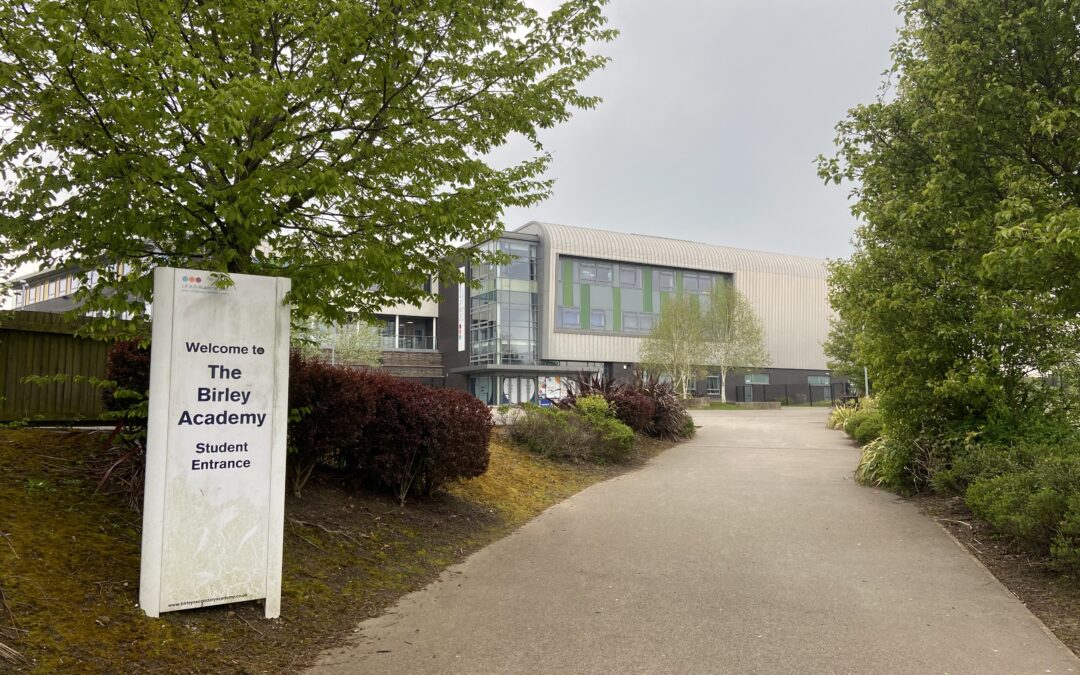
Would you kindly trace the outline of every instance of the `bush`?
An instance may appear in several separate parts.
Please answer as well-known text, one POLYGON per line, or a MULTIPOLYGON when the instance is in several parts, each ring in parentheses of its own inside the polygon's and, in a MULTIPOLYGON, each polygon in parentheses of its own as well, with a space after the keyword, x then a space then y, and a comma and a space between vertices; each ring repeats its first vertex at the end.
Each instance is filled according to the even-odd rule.
POLYGON ((368 482, 390 488, 402 502, 411 491, 427 497, 453 479, 478 477, 486 471, 490 457, 488 445, 493 424, 488 407, 469 393, 454 390, 439 389, 386 376, 378 376, 374 419, 363 429, 363 446, 368 452, 357 461, 364 464, 363 475, 368 482))
POLYGON ((617 462, 625 460, 632 452, 635 435, 630 427, 615 418, 614 412, 606 399, 597 394, 578 398, 575 412, 585 418, 591 430, 599 439, 599 446, 593 454, 598 459, 617 462))
POLYGON ((931 445, 921 441, 903 441, 886 436, 872 440, 863 447, 858 466, 855 472, 855 479, 862 484, 885 487, 902 494, 912 494, 922 491, 927 485, 937 465, 936 453, 931 445))
MULTIPOLYGON (((287 474, 292 493, 298 495, 318 464, 328 464, 360 477, 366 484, 390 488, 402 501, 409 492, 427 496, 454 479, 480 476, 487 469, 492 422, 488 407, 466 392, 434 388, 373 371, 331 365, 294 351, 290 356, 289 407, 287 474)), ((118 436, 111 451, 120 458, 101 480, 119 481, 140 493, 129 495, 131 503, 141 503, 145 429, 150 353, 133 341, 116 343, 108 355, 106 377, 118 383, 115 390, 102 395, 109 410, 125 411, 125 422, 135 421, 135 429, 118 436)))
POLYGON ((295 350, 290 355, 289 401, 290 421, 288 428, 287 474, 293 495, 300 496, 304 485, 318 464, 327 463, 351 469, 357 469, 358 458, 362 452, 361 444, 363 428, 371 422, 375 414, 373 391, 374 378, 364 372, 331 365, 316 358, 305 357, 295 350))
POLYGON ((629 388, 624 388, 609 399, 616 418, 637 433, 652 435, 654 417, 656 413, 656 404, 651 398, 636 390, 629 388))
POLYGON ((632 429, 615 418, 607 401, 599 395, 591 395, 577 398, 575 407, 571 409, 557 408, 546 408, 530 405, 523 406, 523 415, 510 429, 511 437, 532 451, 547 457, 578 462, 590 461, 600 463, 625 461, 632 453, 635 435, 632 429))
POLYGON ((122 418, 128 425, 143 427, 146 423, 147 415, 146 403, 150 386, 150 352, 148 348, 140 346, 139 340, 126 340, 113 343, 107 355, 105 375, 105 379, 116 384, 102 390, 102 401, 104 409, 116 414, 112 417, 122 418))
POLYGON ((654 376, 644 377, 637 375, 632 386, 654 402, 655 408, 650 435, 660 438, 676 440, 691 438, 695 432, 692 418, 676 394, 672 384, 662 381, 654 376))
POLYGON ((880 412, 874 407, 866 406, 846 414, 843 424, 844 431, 862 445, 881 437, 883 422, 880 412))
MULTIPOLYGON (((1061 445, 1043 445, 1022 443, 1011 448, 999 448, 991 469, 974 478, 965 491, 965 501, 974 513, 1001 531, 1011 536, 1030 551, 1048 553, 1057 567, 1070 572, 1080 572, 1080 447, 1075 442, 1061 445)), ((992 450, 985 448, 969 448, 967 461, 988 455, 992 450)))
POLYGON ((546 457, 577 462, 587 461, 591 459, 593 450, 591 433, 586 420, 582 417, 562 408, 544 408, 530 404, 522 405, 522 414, 509 428, 511 438, 531 451, 546 457))
POLYGON ((855 441, 860 445, 864 445, 882 437, 882 421, 880 415, 874 413, 867 416, 856 426, 852 435, 855 441))
POLYGON ((639 372, 631 382, 618 382, 602 375, 580 376, 572 380, 571 393, 559 403, 560 407, 571 410, 575 407, 577 398, 592 395, 602 396, 607 401, 616 418, 636 432, 659 438, 678 440, 692 437, 694 428, 692 420, 670 384, 662 382, 657 377, 642 377, 639 372))
POLYGON ((146 460, 146 428, 148 413, 148 395, 150 383, 150 353, 148 348, 142 347, 137 339, 114 342, 107 353, 105 379, 110 383, 102 388, 102 404, 107 413, 102 416, 116 422, 116 427, 96 457, 90 460, 91 464, 99 467, 100 474, 96 490, 121 495, 130 509, 140 511, 143 500, 146 460))
POLYGON ((844 429, 847 421, 856 411, 858 407, 851 405, 841 405, 833 408, 826 423, 826 427, 830 429, 844 429))

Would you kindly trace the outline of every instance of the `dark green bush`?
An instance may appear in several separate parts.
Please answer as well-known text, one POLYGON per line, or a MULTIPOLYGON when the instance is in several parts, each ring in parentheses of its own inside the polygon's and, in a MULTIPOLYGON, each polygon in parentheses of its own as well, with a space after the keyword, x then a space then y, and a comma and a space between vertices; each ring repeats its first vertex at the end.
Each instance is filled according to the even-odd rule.
MULTIPOLYGON (((1060 445, 1021 444, 1012 448, 1000 449, 997 457, 986 465, 988 469, 974 478, 966 489, 965 500, 974 513, 1013 538, 1031 551, 1049 553, 1060 568, 1074 572, 1080 571, 1080 448, 1075 443, 1060 445)), ((989 450, 972 448, 965 461, 972 464, 974 457, 987 457, 989 450)))
POLYGON ((856 425, 852 435, 855 441, 860 445, 865 445, 881 437, 882 435, 882 421, 880 416, 876 414, 871 414, 865 416, 860 423, 856 425))

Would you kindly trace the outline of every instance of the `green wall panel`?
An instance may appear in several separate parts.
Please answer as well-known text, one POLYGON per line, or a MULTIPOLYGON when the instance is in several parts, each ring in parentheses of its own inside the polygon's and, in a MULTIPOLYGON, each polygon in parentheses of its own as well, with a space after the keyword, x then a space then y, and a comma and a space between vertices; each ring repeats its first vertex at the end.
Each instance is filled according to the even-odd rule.
POLYGON ((562 306, 566 307, 570 307, 574 306, 573 297, 573 260, 563 259, 562 262, 562 306))
POLYGON ((622 309, 621 294, 621 288, 617 287, 613 289, 613 330, 619 333, 622 329, 621 320, 622 309))
POLYGON ((589 284, 581 284, 580 289, 580 307, 581 325, 583 329, 588 329, 591 327, 590 314, 591 305, 590 288, 589 284))
POLYGON ((653 269, 649 267, 643 267, 643 311, 649 313, 653 313, 653 269))

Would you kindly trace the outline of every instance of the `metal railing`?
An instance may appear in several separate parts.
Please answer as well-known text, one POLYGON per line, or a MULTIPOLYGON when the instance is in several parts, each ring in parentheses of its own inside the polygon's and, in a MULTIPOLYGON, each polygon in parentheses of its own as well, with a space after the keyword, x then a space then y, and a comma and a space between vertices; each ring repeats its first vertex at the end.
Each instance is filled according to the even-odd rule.
POLYGON ((433 351, 437 349, 437 344, 434 336, 380 336, 382 350, 412 350, 433 351))

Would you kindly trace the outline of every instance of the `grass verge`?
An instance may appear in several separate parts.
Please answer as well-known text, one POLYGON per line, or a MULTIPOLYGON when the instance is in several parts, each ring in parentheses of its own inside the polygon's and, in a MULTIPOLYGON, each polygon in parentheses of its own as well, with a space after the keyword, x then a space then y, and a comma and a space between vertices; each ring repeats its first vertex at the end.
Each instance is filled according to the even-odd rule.
MULTIPOLYGON (((91 433, 24 429, 0 431, 0 671, 107 673, 255 673, 294 672, 351 631, 359 621, 377 615, 402 595, 432 582, 443 569, 517 527, 560 500, 627 468, 559 464, 525 453, 500 439, 493 440, 490 470, 480 478, 457 483, 437 499, 400 506, 391 498, 344 489, 340 477, 321 473, 308 484, 302 500, 289 499, 286 504, 282 618, 265 621, 260 602, 243 603, 163 614, 158 620, 146 617, 137 606, 141 516, 126 509, 120 496, 97 494, 89 460, 105 438, 91 433)), ((671 444, 643 440, 639 456, 648 457, 671 444)))

